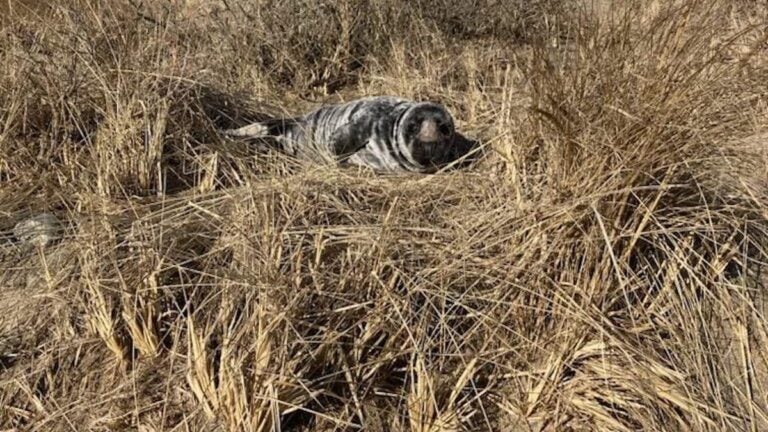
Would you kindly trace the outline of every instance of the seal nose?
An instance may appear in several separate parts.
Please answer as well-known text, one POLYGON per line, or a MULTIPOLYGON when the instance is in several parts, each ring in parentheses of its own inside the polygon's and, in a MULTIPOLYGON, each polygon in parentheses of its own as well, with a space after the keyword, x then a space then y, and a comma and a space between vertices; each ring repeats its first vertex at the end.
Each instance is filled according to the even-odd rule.
POLYGON ((434 142, 438 141, 439 137, 438 128, 437 124, 433 119, 423 120, 418 135, 418 139, 422 142, 434 142))

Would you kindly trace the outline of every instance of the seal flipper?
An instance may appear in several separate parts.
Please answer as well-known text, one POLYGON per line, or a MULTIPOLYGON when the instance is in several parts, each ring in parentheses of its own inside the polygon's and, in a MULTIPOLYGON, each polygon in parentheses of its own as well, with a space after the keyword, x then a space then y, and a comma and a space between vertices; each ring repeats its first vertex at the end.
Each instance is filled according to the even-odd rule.
POLYGON ((231 137, 257 138, 274 137, 279 137, 285 134, 287 130, 297 124, 297 119, 291 118, 281 119, 274 119, 261 122, 257 122, 235 129, 221 130, 222 134, 231 137))
POLYGON ((330 148, 337 159, 346 159, 356 153, 365 148, 370 138, 371 131, 370 118, 361 118, 356 121, 349 122, 337 128, 330 137, 330 148))
POLYGON ((236 137, 259 138, 265 137, 269 136, 269 130, 264 124, 260 122, 256 122, 242 127, 237 129, 229 129, 221 131, 223 135, 231 137, 236 137))

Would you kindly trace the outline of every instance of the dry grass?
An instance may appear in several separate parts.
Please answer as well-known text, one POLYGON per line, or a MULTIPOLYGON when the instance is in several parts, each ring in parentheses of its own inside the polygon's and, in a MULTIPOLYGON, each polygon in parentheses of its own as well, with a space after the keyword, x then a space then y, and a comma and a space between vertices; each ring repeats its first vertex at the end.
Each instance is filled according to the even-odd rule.
POLYGON ((768 34, 766 8, 752 1, 560 2, 428 1, 420 8, 405 0, 288 1, 284 2, 194 1, 152 2, 68 0, 30 10, 7 1, 0 45, 0 225, 3 234, 28 215, 50 210, 66 222, 62 241, 44 248, 24 248, 0 238, 0 429, 21 431, 358 430, 376 431, 767 430, 768 418, 768 323, 760 269, 768 260, 768 34), (490 155, 471 169, 429 176, 378 176, 352 170, 313 166, 220 139, 217 128, 372 93, 441 100, 455 113, 461 131, 482 141, 490 155))

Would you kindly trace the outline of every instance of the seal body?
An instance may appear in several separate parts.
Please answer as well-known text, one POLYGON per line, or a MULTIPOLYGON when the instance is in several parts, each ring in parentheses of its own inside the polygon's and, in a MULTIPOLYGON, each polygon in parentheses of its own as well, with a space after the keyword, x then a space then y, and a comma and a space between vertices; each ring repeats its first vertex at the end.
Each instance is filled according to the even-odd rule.
POLYGON ((223 131, 227 136, 254 138, 275 137, 284 151, 299 158, 365 166, 378 171, 413 172, 431 172, 460 158, 466 150, 454 142, 455 131, 453 118, 442 105, 430 102, 418 102, 390 96, 379 96, 360 99, 341 104, 323 106, 301 117, 256 123, 237 129, 223 131))

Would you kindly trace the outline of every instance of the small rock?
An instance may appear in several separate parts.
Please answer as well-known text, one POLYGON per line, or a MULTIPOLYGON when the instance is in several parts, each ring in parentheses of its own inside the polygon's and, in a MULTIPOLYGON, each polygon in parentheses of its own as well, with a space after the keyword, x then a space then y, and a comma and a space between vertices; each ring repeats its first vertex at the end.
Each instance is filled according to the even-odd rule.
POLYGON ((13 230, 13 234, 18 241, 26 245, 41 246, 46 246, 59 239, 61 227, 60 221, 51 213, 41 213, 17 223, 13 230))

